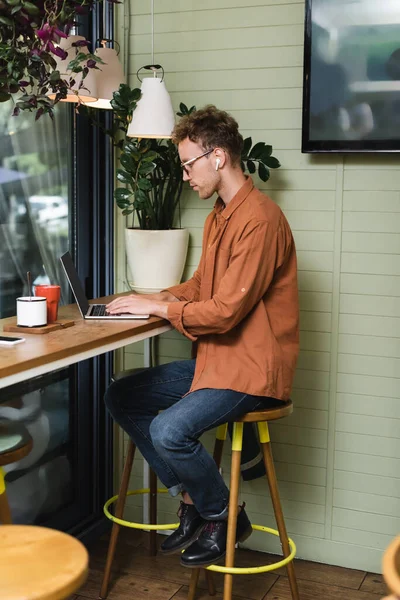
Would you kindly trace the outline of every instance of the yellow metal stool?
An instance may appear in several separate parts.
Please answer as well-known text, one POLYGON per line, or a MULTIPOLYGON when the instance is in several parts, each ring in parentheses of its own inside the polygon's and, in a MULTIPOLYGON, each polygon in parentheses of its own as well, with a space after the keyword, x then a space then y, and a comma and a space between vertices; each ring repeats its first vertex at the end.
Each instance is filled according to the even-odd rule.
MULTIPOLYGON (((268 422, 290 415, 293 410, 292 402, 288 401, 280 407, 251 412, 246 414, 235 422, 233 427, 230 489, 230 500, 228 520, 227 546, 225 566, 211 565, 206 570, 221 572, 225 574, 223 600, 231 600, 232 596, 233 575, 262 573, 274 570, 280 567, 286 566, 291 590, 292 600, 299 600, 299 595, 293 562, 296 552, 295 543, 288 537, 281 505, 272 453, 268 426, 268 422), (243 422, 256 422, 258 427, 259 435, 271 498, 278 530, 260 525, 252 525, 253 529, 269 533, 280 537, 283 555, 283 559, 275 563, 262 566, 247 568, 240 568, 234 567, 237 512, 239 490, 243 427, 243 422)), ((214 452, 214 457, 219 466, 228 425, 226 424, 218 427, 214 452)), ((191 591, 187 600, 194 600, 197 580, 199 575, 199 569, 195 569, 192 574, 191 591)))

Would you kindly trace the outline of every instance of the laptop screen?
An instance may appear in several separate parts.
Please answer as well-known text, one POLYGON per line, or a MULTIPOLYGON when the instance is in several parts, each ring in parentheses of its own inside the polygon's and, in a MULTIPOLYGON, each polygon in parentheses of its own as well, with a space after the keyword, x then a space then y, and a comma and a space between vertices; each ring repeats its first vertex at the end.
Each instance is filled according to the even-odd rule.
POLYGON ((60 259, 65 271, 67 278, 69 282, 77 303, 82 314, 82 317, 86 315, 89 308, 89 304, 78 276, 78 274, 73 263, 72 258, 69 252, 66 252, 60 259))

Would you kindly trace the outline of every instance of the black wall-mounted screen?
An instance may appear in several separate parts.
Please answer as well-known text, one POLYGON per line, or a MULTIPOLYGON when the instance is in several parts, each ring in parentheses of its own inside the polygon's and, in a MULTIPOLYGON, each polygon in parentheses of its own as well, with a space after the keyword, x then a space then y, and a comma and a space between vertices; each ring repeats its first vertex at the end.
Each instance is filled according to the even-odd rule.
POLYGON ((400 152, 400 0, 306 0, 302 152, 400 152))

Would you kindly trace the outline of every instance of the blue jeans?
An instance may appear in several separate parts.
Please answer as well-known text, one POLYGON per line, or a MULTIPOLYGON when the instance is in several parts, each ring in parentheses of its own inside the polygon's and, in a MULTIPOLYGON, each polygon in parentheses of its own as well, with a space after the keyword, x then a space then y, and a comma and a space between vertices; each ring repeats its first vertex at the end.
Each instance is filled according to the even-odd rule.
POLYGON ((199 513, 204 519, 217 520, 226 518, 229 499, 229 492, 213 459, 199 441, 199 437, 205 432, 255 409, 268 407, 269 398, 253 396, 227 389, 202 389, 184 396, 190 390, 195 368, 195 360, 183 360, 147 369, 112 383, 105 395, 106 406, 114 419, 131 438, 171 495, 175 496, 184 491, 190 495, 199 513))

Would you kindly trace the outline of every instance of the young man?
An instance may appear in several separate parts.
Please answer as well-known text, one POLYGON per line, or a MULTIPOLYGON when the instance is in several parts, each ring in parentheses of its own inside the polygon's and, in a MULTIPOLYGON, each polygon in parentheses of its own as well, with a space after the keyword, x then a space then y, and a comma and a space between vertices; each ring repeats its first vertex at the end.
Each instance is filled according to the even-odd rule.
MULTIPOLYGON (((106 394, 106 404, 113 417, 132 439, 172 496, 182 493, 183 499, 179 508, 180 527, 161 544, 164 552, 185 550, 181 555, 181 564, 195 567, 214 563, 225 555, 229 492, 213 460, 198 440, 204 432, 253 410, 275 405, 289 398, 298 352, 298 302, 296 252, 290 228, 281 210, 266 196, 253 187, 252 180, 244 175, 240 163, 243 140, 235 120, 225 112, 210 106, 182 118, 174 130, 173 141, 178 144, 184 178, 203 200, 217 193, 217 201, 204 226, 202 253, 199 265, 191 280, 154 295, 131 295, 118 298, 108 305, 109 312, 149 313, 168 319, 176 329, 197 344, 197 360, 179 361, 152 368, 112 384, 106 394)), ((251 525, 243 507, 238 511, 237 540, 242 541, 252 533, 251 525)))

